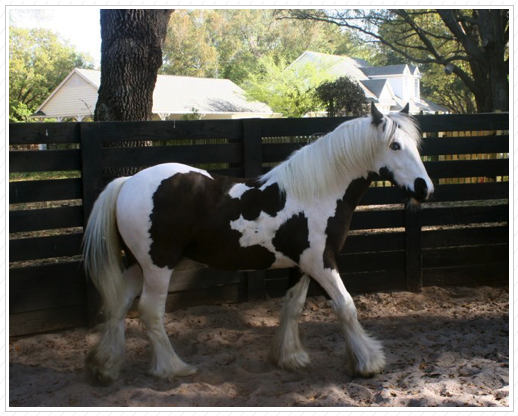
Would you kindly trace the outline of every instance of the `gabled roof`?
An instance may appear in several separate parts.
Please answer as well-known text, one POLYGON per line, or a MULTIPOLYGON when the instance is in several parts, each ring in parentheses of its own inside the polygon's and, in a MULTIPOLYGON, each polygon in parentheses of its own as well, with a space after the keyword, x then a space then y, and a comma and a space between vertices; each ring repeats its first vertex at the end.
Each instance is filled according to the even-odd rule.
MULTIPOLYGON (((273 114, 273 110, 264 103, 247 101, 243 90, 231 81, 226 79, 217 79, 164 75, 158 75, 153 96, 153 107, 152 112, 156 114, 191 114, 195 108, 201 114, 212 114, 235 113, 273 114)), ((97 91, 100 87, 101 77, 100 71, 82 69, 76 68, 66 77, 37 110, 37 111, 44 107, 67 81, 75 74, 79 75, 97 91)))
MULTIPOLYGON (((374 97, 373 101, 380 104, 393 106, 397 104, 397 99, 389 81, 385 79, 375 79, 373 80, 364 80, 360 81, 360 85, 364 91, 369 91, 370 95, 374 97)), ((369 94, 366 93, 366 97, 369 101, 369 94)))
POLYGON ((157 81, 153 96, 153 113, 190 113, 194 107, 201 113, 273 113, 270 107, 263 103, 246 101, 244 90, 228 79, 219 79, 201 78, 181 76, 159 75, 157 81))
POLYGON ((361 68, 365 75, 370 76, 368 77, 375 76, 398 75, 402 75, 409 66, 406 64, 399 64, 397 65, 392 65, 380 67, 365 67, 361 68))
POLYGON ((79 68, 75 68, 74 71, 81 75, 85 80, 98 89, 100 85, 100 81, 101 75, 100 71, 85 69, 79 68))
POLYGON ((346 56, 340 56, 314 52, 310 51, 304 51, 293 63, 288 66, 287 70, 293 69, 292 70, 307 64, 311 64, 318 65, 323 70, 333 76, 337 76, 337 77, 346 75, 356 80, 369 79, 361 70, 360 67, 365 64, 367 64, 364 60, 351 58, 346 56))
POLYGON ((413 65, 408 65, 409 69, 411 74, 414 75, 417 73, 421 73, 420 72, 417 66, 413 65))
POLYGON ((359 81, 377 97, 379 98, 381 94, 387 83, 387 79, 378 79, 372 80, 369 79, 365 80, 359 81))
POLYGON ((407 69, 411 75, 420 75, 418 67, 414 65, 406 64, 399 64, 395 65, 391 65, 380 67, 364 66, 360 68, 363 72, 363 73, 369 77, 378 76, 403 75, 407 69))
POLYGON ((450 110, 435 103, 431 101, 421 97, 421 103, 416 103, 416 106, 420 108, 420 110, 424 111, 433 112, 441 112, 445 113, 450 111, 450 110))
POLYGON ((75 67, 51 93, 36 110, 35 113, 36 114, 41 111, 41 110, 56 94, 67 82, 74 74, 78 74, 84 79, 97 89, 100 84, 100 72, 98 71, 76 68, 75 67), (97 83, 93 83, 90 78, 92 77, 92 73, 99 73, 98 79, 97 83))

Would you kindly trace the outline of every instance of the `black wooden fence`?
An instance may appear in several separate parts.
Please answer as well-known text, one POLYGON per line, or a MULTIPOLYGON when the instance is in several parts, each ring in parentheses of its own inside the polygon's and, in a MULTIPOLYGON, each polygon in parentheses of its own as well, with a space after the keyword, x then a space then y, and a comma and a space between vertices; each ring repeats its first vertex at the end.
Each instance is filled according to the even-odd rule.
MULTIPOLYGON (((303 145, 315 134, 330 131, 346 119, 336 118, 315 119, 257 119, 210 121, 10 124, 9 129, 10 150, 9 217, 9 290, 10 336, 83 325, 87 323, 88 310, 95 310, 95 298, 88 289, 79 258, 83 227, 96 197, 110 179, 105 174, 109 168, 142 167, 173 161, 204 167, 211 171, 236 176, 247 177, 259 175, 303 145), (152 147, 119 148, 107 146, 107 142, 153 140, 152 147), (37 149, 40 144, 46 145, 46 150, 37 149)), ((466 115, 439 115, 418 117, 425 138, 422 151, 428 173, 436 184, 435 202, 416 210, 405 209, 399 192, 393 187, 379 186, 370 188, 353 218, 350 235, 338 262, 347 288, 353 292, 393 290, 419 290, 421 286, 460 284, 485 284, 509 281, 508 237, 509 199, 509 113, 466 115)), ((224 272, 185 260, 176 270, 170 285, 168 310, 198 303, 240 301, 268 296, 283 296, 288 285, 289 270, 260 272, 224 272)))

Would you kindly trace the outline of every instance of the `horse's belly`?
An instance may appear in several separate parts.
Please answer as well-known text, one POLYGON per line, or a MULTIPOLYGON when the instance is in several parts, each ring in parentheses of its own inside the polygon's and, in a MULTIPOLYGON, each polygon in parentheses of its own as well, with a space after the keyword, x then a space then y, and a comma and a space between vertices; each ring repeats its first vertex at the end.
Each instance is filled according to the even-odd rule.
POLYGON ((295 266, 295 262, 278 252, 273 252, 261 245, 253 245, 244 247, 235 243, 224 242, 219 239, 214 241, 202 244, 196 243, 188 245, 185 249, 184 254, 189 258, 196 261, 218 269, 234 271, 264 270, 291 267, 295 266))

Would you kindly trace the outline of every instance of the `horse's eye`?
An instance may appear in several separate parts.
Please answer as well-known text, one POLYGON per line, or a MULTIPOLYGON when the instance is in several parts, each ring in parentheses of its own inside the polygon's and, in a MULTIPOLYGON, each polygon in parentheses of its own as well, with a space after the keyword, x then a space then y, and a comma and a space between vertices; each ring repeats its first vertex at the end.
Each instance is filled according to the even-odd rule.
POLYGON ((396 142, 395 142, 390 145, 390 148, 395 151, 400 150, 401 148, 400 144, 396 142))

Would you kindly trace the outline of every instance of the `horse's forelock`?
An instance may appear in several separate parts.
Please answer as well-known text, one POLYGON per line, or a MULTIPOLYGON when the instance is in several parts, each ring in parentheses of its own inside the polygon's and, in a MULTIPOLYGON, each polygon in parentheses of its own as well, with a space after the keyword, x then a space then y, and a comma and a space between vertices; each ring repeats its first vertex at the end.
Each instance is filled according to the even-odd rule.
POLYGON ((421 136, 417 121, 414 117, 401 113, 390 113, 386 115, 386 117, 391 126, 387 132, 387 138, 390 143, 394 138, 394 136, 398 128, 402 130, 407 136, 414 140, 416 146, 419 148, 421 144, 421 136))

